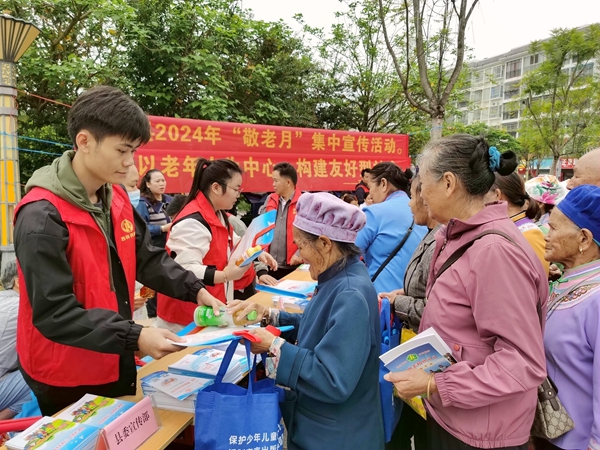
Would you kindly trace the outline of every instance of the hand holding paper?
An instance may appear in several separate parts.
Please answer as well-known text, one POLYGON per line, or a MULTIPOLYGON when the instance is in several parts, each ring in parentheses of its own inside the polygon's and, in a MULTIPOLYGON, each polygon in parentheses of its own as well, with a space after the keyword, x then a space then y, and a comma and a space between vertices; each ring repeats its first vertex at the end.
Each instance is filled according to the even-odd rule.
POLYGON ((433 377, 429 383, 429 379, 435 375, 426 372, 422 369, 411 369, 401 372, 390 372, 384 376, 385 379, 393 383, 400 397, 407 399, 426 394, 428 382, 430 394, 437 392, 437 386, 433 377))

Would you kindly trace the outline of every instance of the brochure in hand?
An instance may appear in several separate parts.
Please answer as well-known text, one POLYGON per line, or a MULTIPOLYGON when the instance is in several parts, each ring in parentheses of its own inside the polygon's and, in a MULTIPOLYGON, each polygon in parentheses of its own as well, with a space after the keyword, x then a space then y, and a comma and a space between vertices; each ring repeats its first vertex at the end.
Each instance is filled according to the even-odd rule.
POLYGON ((283 280, 274 286, 270 286, 261 284, 256 284, 256 290, 266 292, 277 295, 302 299, 306 300, 312 298, 317 285, 317 281, 307 281, 283 280))
MULTIPOLYGON (((452 356, 450 349, 436 331, 432 328, 428 328, 421 333, 412 338, 382 355, 380 357, 386 368, 392 372, 397 372, 407 370, 413 368, 421 368, 427 372, 432 373, 442 372, 448 367, 456 362, 452 356)), ((426 411, 421 397, 416 397, 403 400, 416 411, 421 416, 426 420, 426 411)))
POLYGON ((420 368, 429 373, 435 373, 443 371, 455 362, 450 349, 436 331, 432 328, 428 328, 410 340, 394 348, 379 357, 387 369, 393 372, 399 372, 414 368, 420 368))
MULTIPOLYGON (((277 212, 273 210, 260 215, 253 219, 245 233, 236 246, 230 257, 230 261, 237 261, 249 249, 258 245, 264 248, 270 244, 274 237, 274 228, 277 212)), ((241 265, 245 266, 258 257, 262 251, 253 254, 249 257, 245 256, 244 261, 241 265)))
MULTIPOLYGON (((223 328, 210 326, 205 328, 200 332, 194 334, 182 336, 183 342, 175 342, 168 339, 166 340, 175 345, 184 347, 195 346, 213 345, 238 339, 241 337, 232 334, 236 331, 241 331, 249 329, 259 325, 251 325, 249 326, 230 326, 223 328)), ((283 332, 290 331, 294 326, 282 326, 277 328, 283 332)))

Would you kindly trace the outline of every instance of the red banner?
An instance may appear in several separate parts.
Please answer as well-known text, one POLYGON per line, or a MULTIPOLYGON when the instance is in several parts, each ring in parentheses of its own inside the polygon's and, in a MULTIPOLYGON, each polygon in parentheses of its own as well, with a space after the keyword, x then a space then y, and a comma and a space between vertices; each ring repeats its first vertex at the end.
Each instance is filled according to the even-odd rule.
POLYGON ((150 116, 152 131, 151 141, 139 149, 136 155, 138 169, 142 175, 149 169, 161 169, 167 181, 167 192, 189 192, 197 159, 201 157, 209 159, 228 158, 238 163, 243 171, 243 189, 247 192, 261 192, 272 191, 272 167, 279 162, 286 161, 295 166, 298 172, 298 187, 302 190, 316 191, 335 190, 353 190, 360 177, 360 171, 383 161, 393 161, 404 169, 410 165, 407 135, 370 133, 258 125, 150 116))

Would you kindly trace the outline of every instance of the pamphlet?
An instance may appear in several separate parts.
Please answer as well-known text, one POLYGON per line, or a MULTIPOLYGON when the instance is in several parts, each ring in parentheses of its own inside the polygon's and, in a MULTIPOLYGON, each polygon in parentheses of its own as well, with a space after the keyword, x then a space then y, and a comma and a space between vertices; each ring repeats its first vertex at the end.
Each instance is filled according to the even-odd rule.
MULTIPOLYGON (((456 362, 453 357, 450 349, 436 331, 432 328, 428 328, 414 337, 380 356, 381 361, 390 372, 398 372, 414 368, 421 368, 429 373, 437 373, 442 372, 448 367, 456 362)), ((420 415, 425 419, 426 413, 421 397, 415 397, 410 399, 403 399, 409 405, 420 415)))
POLYGON ((281 280, 276 286, 271 286, 260 284, 256 284, 256 290, 278 295, 303 299, 310 299, 313 295, 318 282, 314 281, 301 281, 291 280, 281 280))
MULTIPOLYGON (((268 246, 272 241, 274 237, 274 228, 277 212, 273 210, 260 215, 253 219, 245 233, 236 246, 230 256, 230 261, 236 261, 247 249, 259 245, 263 247, 268 246)), ((255 259, 261 254, 257 253, 243 263, 244 266, 254 259, 255 259)))
POLYGON ((142 378, 142 383, 154 388, 178 400, 184 400, 190 396, 195 394, 209 385, 213 383, 213 379, 208 378, 184 376, 164 371, 159 371, 142 378))
MULTIPOLYGON (((206 327, 200 332, 191 335, 181 336, 184 342, 175 342, 168 339, 166 340, 175 345, 184 347, 197 346, 204 346, 217 344, 230 341, 241 338, 232 334, 236 331, 247 330, 259 326, 258 325, 240 326, 229 326, 225 328, 217 327, 206 327)), ((276 327, 283 332, 293 330, 293 325, 276 327)))
POLYGON ((429 328, 408 341, 394 348, 379 357, 387 369, 393 372, 403 371, 414 368, 420 368, 429 373, 436 373, 444 371, 446 368, 455 363, 451 351, 436 331, 432 328, 429 328))
POLYGON ((14 438, 6 442, 7 449, 12 450, 91 450, 95 448, 98 438, 100 430, 99 428, 52 417, 42 417, 41 419, 14 438))
MULTIPOLYGON (((168 369, 170 373, 196 377, 214 379, 217 375, 225 353, 224 351, 212 348, 206 348, 192 354, 186 355, 179 361, 168 366, 168 369)), ((237 383, 249 370, 249 365, 246 357, 236 354, 234 354, 223 380, 225 382, 237 383)))
POLYGON ((110 423, 125 412, 135 406, 135 403, 116 399, 93 395, 94 394, 86 394, 85 396, 65 410, 60 413, 57 418, 102 428, 110 423))
POLYGON ((287 296, 273 296, 273 302, 279 310, 280 309, 297 310, 303 312, 308 304, 310 303, 310 299, 303 298, 299 298, 287 296))

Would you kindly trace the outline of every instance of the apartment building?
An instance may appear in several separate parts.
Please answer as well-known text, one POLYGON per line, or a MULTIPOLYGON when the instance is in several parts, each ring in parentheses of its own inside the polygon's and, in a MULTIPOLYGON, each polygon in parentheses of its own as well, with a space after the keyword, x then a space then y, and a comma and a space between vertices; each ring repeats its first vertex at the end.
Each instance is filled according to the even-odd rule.
MULTIPOLYGON (((502 128, 514 137, 518 137, 520 120, 523 108, 519 84, 525 74, 537 68, 544 59, 543 53, 531 54, 529 43, 500 55, 468 63, 470 74, 470 87, 466 89, 464 99, 457 105, 458 111, 452 120, 466 124, 478 122, 483 122, 494 128, 502 128)), ((600 65, 591 61, 584 67, 584 74, 589 75, 600 72, 600 65)), ((564 66, 563 70, 573 70, 576 61, 571 60, 564 66)))

